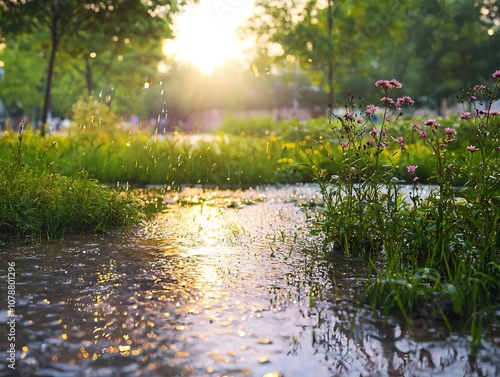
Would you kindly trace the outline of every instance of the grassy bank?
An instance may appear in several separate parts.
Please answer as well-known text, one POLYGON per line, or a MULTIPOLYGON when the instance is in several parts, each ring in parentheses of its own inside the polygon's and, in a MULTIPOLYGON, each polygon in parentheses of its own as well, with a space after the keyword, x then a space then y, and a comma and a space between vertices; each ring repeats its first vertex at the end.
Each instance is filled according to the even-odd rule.
POLYGON ((140 217, 140 209, 134 198, 125 191, 118 191, 98 183, 83 172, 67 177, 44 169, 37 163, 38 159, 27 163, 23 155, 23 132, 17 135, 17 143, 7 146, 11 151, 10 158, 0 160, 0 243, 15 239, 39 240, 43 238, 60 238, 70 233, 103 232, 112 228, 129 226, 137 222, 140 217))

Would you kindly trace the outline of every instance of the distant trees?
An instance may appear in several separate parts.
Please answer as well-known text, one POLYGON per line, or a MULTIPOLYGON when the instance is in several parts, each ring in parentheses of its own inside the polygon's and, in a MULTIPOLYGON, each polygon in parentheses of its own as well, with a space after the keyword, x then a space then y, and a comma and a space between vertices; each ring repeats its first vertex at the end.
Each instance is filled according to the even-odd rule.
POLYGON ((118 69, 115 61, 123 61, 126 55, 139 48, 144 52, 146 46, 156 45, 154 52, 142 55, 135 64, 158 62, 161 57, 161 40, 171 36, 169 26, 172 14, 178 11, 178 2, 174 0, 150 0, 146 2, 139 0, 109 0, 105 2, 98 2, 90 0, 0 0, 0 38, 9 46, 20 40, 34 39, 41 55, 48 55, 48 60, 41 119, 43 136, 50 107, 51 93, 58 52, 64 59, 64 64, 78 67, 84 78, 87 93, 92 93, 94 88, 93 67, 99 67, 91 60, 102 55, 108 59, 99 59, 101 73, 108 73, 112 69, 118 69))
POLYGON ((457 94, 457 89, 480 83, 485 83, 487 73, 496 71, 500 63, 500 31, 498 19, 494 23, 488 23, 484 14, 491 14, 484 5, 492 2, 486 1, 482 2, 467 0, 439 1, 434 5, 424 0, 419 0, 412 10, 407 26, 408 39, 412 41, 412 52, 415 57, 409 67, 415 72, 410 75, 412 86, 420 93, 425 93, 429 98, 429 104, 439 108, 441 101, 452 98, 457 94))
POLYGON ((333 86, 336 93, 344 92, 349 88, 366 97, 375 95, 375 88, 366 88, 366 82, 382 78, 398 78, 428 105, 439 106, 441 99, 451 98, 456 95, 459 88, 481 80, 480 75, 497 70, 500 59, 500 19, 496 2, 488 0, 479 2, 474 0, 441 0, 430 2, 426 0, 353 0, 333 1, 305 0, 298 2, 290 0, 262 0, 257 3, 262 11, 250 21, 248 32, 258 34, 259 48, 266 53, 270 50, 280 51, 275 58, 276 63, 285 66, 292 60, 318 84, 327 90, 333 86))

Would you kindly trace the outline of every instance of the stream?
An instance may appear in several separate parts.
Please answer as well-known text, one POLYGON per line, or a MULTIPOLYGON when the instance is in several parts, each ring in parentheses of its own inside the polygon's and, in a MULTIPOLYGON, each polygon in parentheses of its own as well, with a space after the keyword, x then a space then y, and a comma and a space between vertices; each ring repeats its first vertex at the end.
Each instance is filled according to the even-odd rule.
POLYGON ((5 335, 12 333, 6 295, 2 293, 0 350, 0 376, 79 377, 252 376, 256 377, 387 376, 500 376, 500 324, 493 328, 474 362, 469 360, 468 336, 449 332, 441 321, 417 320, 410 329, 398 318, 375 319, 367 308, 358 308, 354 298, 360 289, 359 278, 370 277, 366 260, 349 258, 333 250, 328 261, 318 257, 321 241, 309 235, 308 223, 320 196, 314 185, 284 185, 252 188, 236 191, 195 187, 159 194, 154 189, 144 194, 159 212, 137 228, 124 234, 108 234, 73 236, 34 244, 15 243, 1 246, 1 292, 7 292, 7 265, 15 265, 15 369, 9 368, 8 351, 11 343, 5 335))

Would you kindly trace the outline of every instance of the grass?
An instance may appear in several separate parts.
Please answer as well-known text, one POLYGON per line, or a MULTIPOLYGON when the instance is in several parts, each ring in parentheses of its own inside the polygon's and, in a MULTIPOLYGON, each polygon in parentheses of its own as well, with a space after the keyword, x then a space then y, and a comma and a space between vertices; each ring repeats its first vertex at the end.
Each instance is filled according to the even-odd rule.
POLYGON ((376 279, 364 281, 364 299, 374 310, 386 314, 397 310, 410 322, 416 317, 440 317, 452 330, 452 323, 460 323, 462 330, 471 332, 472 356, 477 354, 486 323, 500 307, 500 170, 498 155, 500 148, 499 114, 491 111, 492 103, 498 100, 497 91, 500 86, 500 71, 491 90, 484 86, 477 86, 468 91, 464 103, 474 97, 488 98, 486 111, 476 109, 462 114, 460 123, 430 119, 412 123, 409 136, 398 124, 403 105, 412 104, 411 98, 394 94, 402 85, 393 79, 378 82, 383 92, 383 115, 381 124, 372 122, 373 105, 366 106, 363 119, 356 118, 352 115, 362 107, 352 96, 348 98, 345 114, 332 120, 331 131, 337 141, 337 146, 320 143, 318 147, 331 163, 325 165, 325 159, 316 160, 314 155, 310 155, 309 167, 315 174, 326 206, 316 219, 313 234, 323 234, 325 238, 325 253, 338 248, 348 255, 364 255, 370 259, 376 279), (413 190, 408 194, 402 193, 399 178, 405 176, 406 181, 413 182, 413 190), (420 182, 431 182, 435 184, 429 195, 424 195, 420 182))
MULTIPOLYGON (((185 184, 211 184, 223 187, 270 183, 317 182, 323 196, 324 206, 317 214, 312 234, 322 234, 325 240, 324 255, 341 250, 347 255, 364 255, 370 259, 376 279, 364 282, 364 300, 380 313, 399 311, 409 322, 416 316, 440 317, 451 327, 456 320, 472 334, 473 352, 477 352, 487 319, 500 306, 500 183, 498 155, 500 135, 498 114, 478 111, 469 116, 432 119, 404 119, 394 103, 384 102, 381 122, 374 122, 369 111, 361 120, 353 115, 363 109, 351 96, 346 103, 346 115, 304 123, 268 119, 227 119, 220 132, 209 140, 193 142, 184 137, 153 137, 143 132, 128 132, 120 129, 110 111, 92 100, 75 105, 75 126, 68 136, 51 136, 41 139, 29 130, 19 135, 7 132, 0 141, 0 161, 4 165, 0 177, 0 234, 32 237, 61 237, 70 232, 105 231, 111 227, 132 225, 140 216, 139 206, 127 191, 117 191, 101 183, 138 185, 155 184, 167 187, 185 184), (413 185, 410 194, 403 194, 401 183, 413 185), (423 185, 434 184, 429 195, 424 194, 423 185)), ((496 100, 499 78, 492 89, 474 87, 467 95, 488 98, 489 107, 496 100)), ((388 99, 397 88, 396 81, 386 81, 383 95, 388 99)), ((408 105, 411 100, 403 96, 400 105, 408 105)))
POLYGON ((68 177, 42 169, 34 162, 25 164, 23 156, 23 131, 20 132, 16 146, 9 160, 0 159, 0 236, 4 241, 19 238, 38 240, 42 238, 60 238, 70 233, 103 232, 118 227, 127 227, 137 222, 140 217, 140 209, 134 198, 126 191, 113 189, 89 178, 87 173, 81 172, 68 177))

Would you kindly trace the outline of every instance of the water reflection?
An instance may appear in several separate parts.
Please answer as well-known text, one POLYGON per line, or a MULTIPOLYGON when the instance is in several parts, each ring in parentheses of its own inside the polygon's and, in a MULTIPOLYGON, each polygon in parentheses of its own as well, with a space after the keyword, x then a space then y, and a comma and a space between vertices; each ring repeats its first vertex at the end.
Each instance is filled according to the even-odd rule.
MULTIPOLYGON (((393 319, 384 325, 372 319, 369 312, 358 312, 349 299, 356 294, 356 278, 366 274, 364 261, 349 260, 337 255, 328 263, 302 251, 315 248, 314 241, 308 238, 305 214, 297 204, 317 200, 317 192, 310 186, 286 186, 278 189, 254 189, 237 193, 222 191, 205 193, 200 189, 187 190, 165 198, 164 211, 142 227, 133 236, 77 237, 35 245, 14 245, 0 249, 3 261, 15 261, 18 275, 18 321, 16 345, 19 370, 22 376, 283 376, 494 376, 499 375, 499 347, 485 344, 476 364, 469 364, 467 340, 461 336, 450 336, 436 323, 422 323, 412 332, 393 319)), ((0 363, 0 375, 9 376, 4 359, 0 363)), ((0 349, 6 349, 6 339, 1 337, 0 349)))

